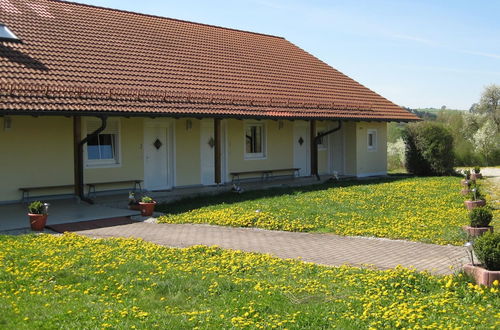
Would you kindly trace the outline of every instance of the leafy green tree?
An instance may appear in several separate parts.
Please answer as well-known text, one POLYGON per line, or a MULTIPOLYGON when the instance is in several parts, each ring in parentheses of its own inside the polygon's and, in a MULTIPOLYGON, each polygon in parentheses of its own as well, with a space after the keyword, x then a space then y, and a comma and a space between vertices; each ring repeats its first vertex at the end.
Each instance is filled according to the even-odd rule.
POLYGON ((486 86, 481 96, 480 102, 477 111, 480 113, 485 114, 495 122, 497 132, 500 132, 500 85, 491 84, 493 85, 486 86))
POLYGON ((405 143, 405 166, 408 172, 417 175, 446 175, 454 172, 453 168, 455 159, 453 151, 453 136, 442 124, 423 121, 423 122, 408 124, 403 134, 403 139, 405 143))

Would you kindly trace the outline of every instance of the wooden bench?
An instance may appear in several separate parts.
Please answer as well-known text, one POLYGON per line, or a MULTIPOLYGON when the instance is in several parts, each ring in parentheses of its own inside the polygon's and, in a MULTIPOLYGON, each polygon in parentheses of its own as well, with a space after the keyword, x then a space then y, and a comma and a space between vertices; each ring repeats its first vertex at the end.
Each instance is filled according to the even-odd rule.
POLYGON ((57 185, 45 186, 27 187, 23 187, 18 189, 22 192, 22 196, 21 201, 24 202, 28 200, 30 191, 37 190, 42 190, 59 189, 70 188, 74 188, 73 184, 69 185, 57 185))
POLYGON ((117 184, 133 183, 132 191, 136 192, 138 187, 139 189, 137 190, 142 191, 142 187, 141 186, 142 180, 139 180, 135 179, 133 180, 113 181, 107 182, 103 182, 87 183, 88 191, 87 196, 91 197, 91 194, 96 194, 96 186, 100 185, 117 184))
MULTIPOLYGON (((99 182, 89 183, 85 184, 88 188, 88 197, 91 193, 96 194, 96 185, 116 184, 133 183, 132 191, 136 191, 139 187, 139 191, 143 191, 141 186, 142 180, 125 180, 121 181, 99 182)), ((18 189, 22 192, 22 202, 28 201, 30 192, 36 190, 48 190, 55 189, 74 188, 74 183, 69 185, 53 185, 45 186, 23 187, 18 189)))
POLYGON ((235 172, 231 172, 230 174, 232 177, 232 182, 234 183, 235 181, 239 183, 240 181, 240 176, 242 175, 253 174, 261 174, 261 180, 264 181, 272 177, 274 173, 279 172, 293 172, 294 177, 299 175, 300 168, 282 168, 282 169, 260 170, 245 171, 235 172))

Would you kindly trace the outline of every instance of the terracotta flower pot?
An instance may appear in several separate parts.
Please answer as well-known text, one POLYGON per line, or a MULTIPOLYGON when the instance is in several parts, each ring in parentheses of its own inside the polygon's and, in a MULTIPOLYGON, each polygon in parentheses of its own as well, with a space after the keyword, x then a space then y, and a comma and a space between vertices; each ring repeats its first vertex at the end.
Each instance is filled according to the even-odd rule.
POLYGON ((488 286, 492 286, 492 284, 495 280, 500 281, 500 271, 491 271, 484 268, 480 266, 469 264, 463 266, 465 273, 466 273, 473 277, 476 283, 482 285, 488 286))
POLYGON ((461 181, 461 185, 465 187, 469 187, 471 182, 470 180, 464 179, 462 180, 461 181))
POLYGON ((43 231, 46 224, 47 219, 48 215, 46 214, 34 214, 28 213, 30 224, 31 229, 34 231, 43 231))
POLYGON ((153 213, 156 202, 148 203, 139 202, 141 213, 142 216, 151 216, 153 213))
POLYGON ((482 179, 482 174, 480 173, 471 173, 471 180, 475 181, 477 179, 482 179))
POLYGON ((469 189, 462 189, 461 192, 462 195, 466 195, 470 193, 472 191, 469 189))
POLYGON ((463 202, 468 210, 472 210, 474 208, 484 206, 486 205, 486 201, 484 200, 477 200, 475 201, 467 200, 463 202))
POLYGON ((478 237, 489 231, 489 232, 493 232, 493 227, 491 226, 481 227, 463 226, 463 230, 467 233, 469 237, 478 237))

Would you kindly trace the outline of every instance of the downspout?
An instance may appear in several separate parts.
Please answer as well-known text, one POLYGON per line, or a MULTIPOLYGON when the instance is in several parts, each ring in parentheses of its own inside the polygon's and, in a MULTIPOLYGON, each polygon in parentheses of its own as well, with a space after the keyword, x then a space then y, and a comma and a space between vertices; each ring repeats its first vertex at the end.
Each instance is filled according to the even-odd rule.
POLYGON ((102 119, 101 120, 101 126, 96 130, 87 136, 78 143, 77 152, 78 157, 77 180, 74 184, 77 186, 76 191, 78 192, 78 196, 81 200, 86 202, 90 204, 94 204, 93 200, 85 196, 84 189, 84 180, 83 157, 83 149, 85 144, 91 139, 97 136, 106 129, 107 123, 107 116, 103 116, 98 118, 102 119))
MULTIPOLYGON (((335 128, 320 134, 315 137, 314 138, 313 146, 317 149, 318 144, 320 140, 320 139, 337 131, 341 129, 342 125, 342 121, 338 120, 338 126, 335 128)), ((318 173, 318 171, 316 168, 315 174, 318 181, 320 180, 320 177, 318 173)), ((318 160, 317 159, 318 154, 316 151, 316 165, 318 164, 318 160)))

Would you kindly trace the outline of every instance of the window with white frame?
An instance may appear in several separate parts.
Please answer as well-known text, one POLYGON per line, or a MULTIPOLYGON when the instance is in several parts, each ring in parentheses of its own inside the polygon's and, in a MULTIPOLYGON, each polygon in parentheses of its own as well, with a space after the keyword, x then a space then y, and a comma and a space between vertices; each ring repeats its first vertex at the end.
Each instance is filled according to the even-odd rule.
MULTIPOLYGON (((327 149, 328 143, 328 135, 321 137, 318 141, 318 148, 319 150, 323 150, 327 149)), ((326 132, 326 129, 321 129, 317 131, 317 136, 318 136, 326 132)))
POLYGON ((264 124, 245 124, 245 158, 265 158, 265 128, 264 124))
POLYGON ((371 151, 376 151, 377 149, 377 131, 374 129, 368 129, 367 132, 367 142, 368 150, 371 151))
MULTIPOLYGON (((108 120, 107 122, 106 129, 98 135, 93 137, 88 140, 85 155, 86 153, 86 165, 90 167, 108 166, 117 165, 120 163, 119 151, 120 133, 119 120, 108 120)), ((101 125, 101 121, 97 119, 88 119, 86 122, 86 130, 87 136, 96 131, 101 125)))

